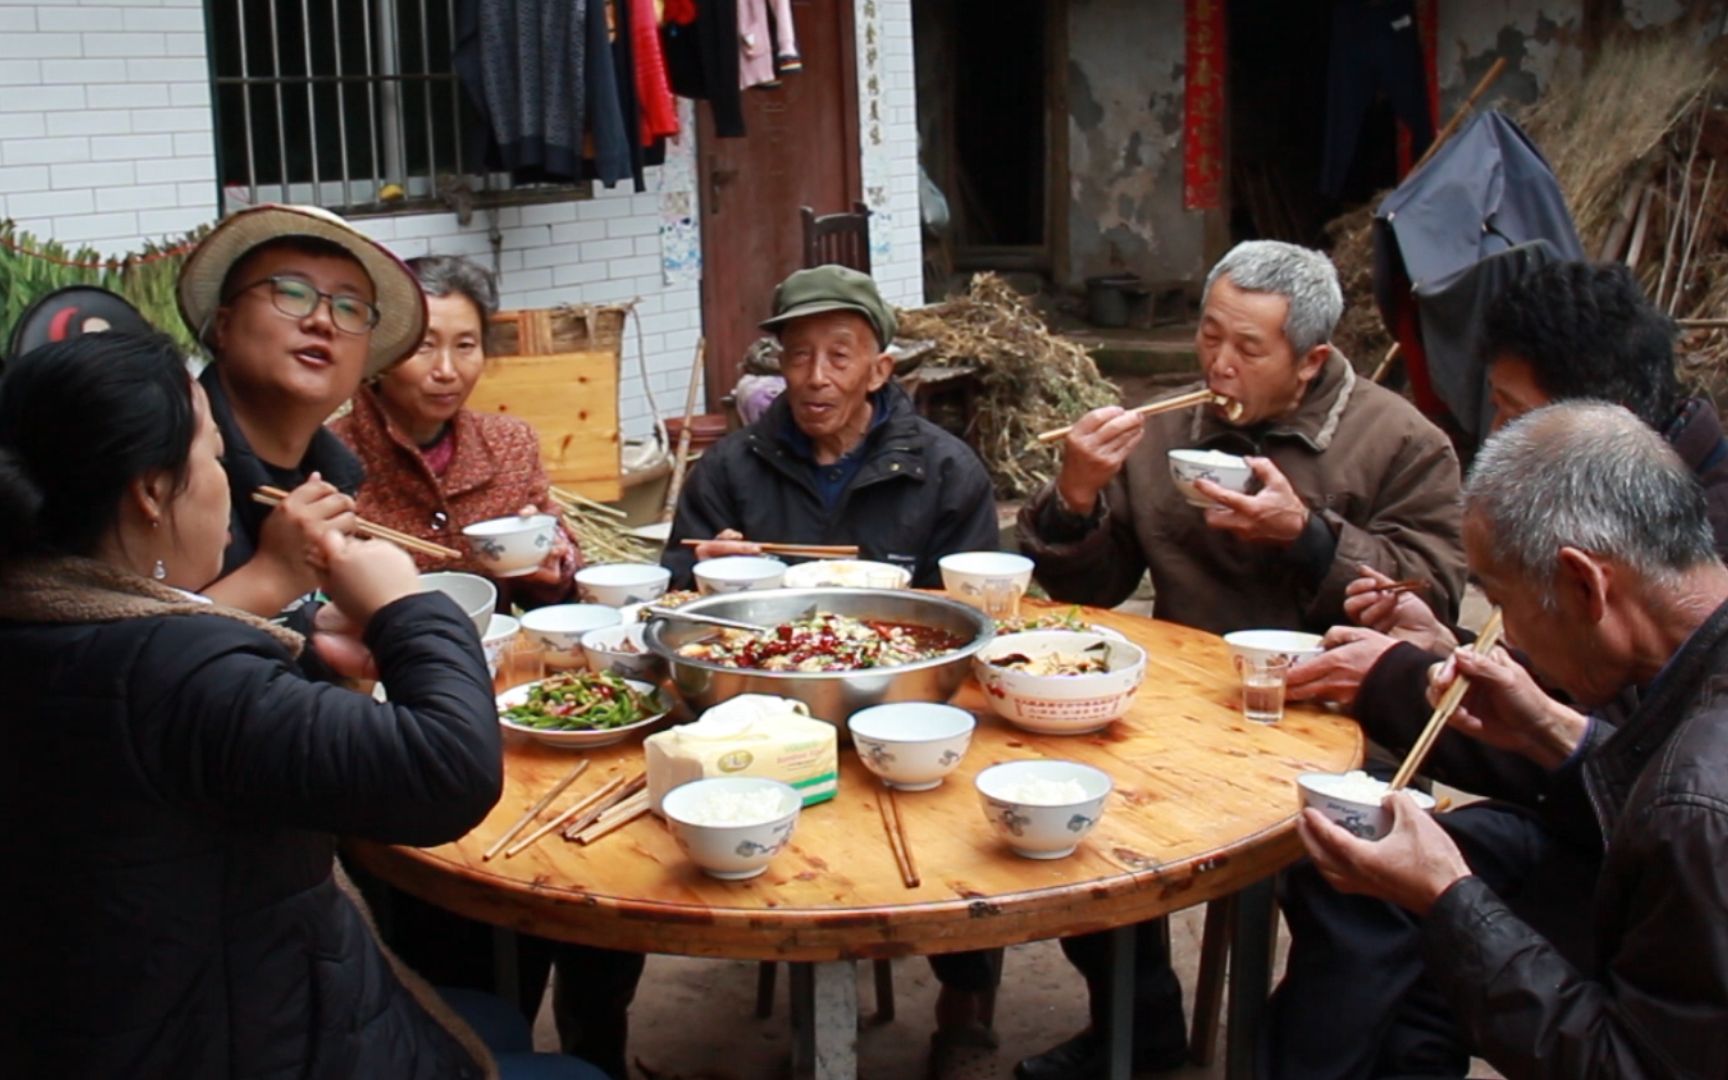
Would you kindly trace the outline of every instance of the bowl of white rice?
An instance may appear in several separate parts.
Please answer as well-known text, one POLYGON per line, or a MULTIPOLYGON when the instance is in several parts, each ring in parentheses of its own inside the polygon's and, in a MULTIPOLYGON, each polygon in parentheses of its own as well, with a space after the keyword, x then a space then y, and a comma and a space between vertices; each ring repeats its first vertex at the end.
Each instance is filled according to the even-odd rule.
POLYGON ((744 880, 763 874, 771 860, 789 843, 802 805, 801 795, 787 783, 760 777, 715 777, 691 781, 667 792, 661 808, 676 842, 699 868, 711 876, 725 880, 744 880))
POLYGON ((1097 825, 1114 784, 1109 775, 1098 768, 1077 762, 1057 760, 1027 760, 998 764, 982 770, 975 779, 986 817, 996 834, 1017 854, 1032 859, 1058 859, 1073 853, 1083 838, 1097 825))
MULTIPOLYGON (((1359 838, 1372 841, 1382 838, 1392 828, 1392 813, 1381 805, 1390 788, 1386 782, 1373 777, 1361 770, 1352 770, 1345 773, 1307 773, 1299 775, 1296 780, 1305 807, 1316 809, 1337 825, 1359 838)), ((1431 810, 1436 803, 1432 796, 1417 790, 1405 789, 1423 810, 1431 810)))
POLYGON ((1191 449, 1174 449, 1167 452, 1167 458, 1173 482, 1184 499, 1192 505, 1204 509, 1214 507, 1215 501, 1197 491, 1195 484, 1201 480, 1207 480, 1233 492, 1246 493, 1253 479, 1252 469, 1244 457, 1213 450, 1191 449))

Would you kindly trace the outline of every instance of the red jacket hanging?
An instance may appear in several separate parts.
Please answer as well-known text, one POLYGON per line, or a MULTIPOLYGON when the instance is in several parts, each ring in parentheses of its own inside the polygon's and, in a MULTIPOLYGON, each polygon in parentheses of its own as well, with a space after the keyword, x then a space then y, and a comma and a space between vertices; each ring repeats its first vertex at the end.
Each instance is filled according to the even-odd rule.
POLYGON ((628 0, 637 93, 641 123, 640 139, 643 146, 651 145, 657 138, 675 136, 680 130, 676 109, 665 66, 658 29, 654 0, 628 0))

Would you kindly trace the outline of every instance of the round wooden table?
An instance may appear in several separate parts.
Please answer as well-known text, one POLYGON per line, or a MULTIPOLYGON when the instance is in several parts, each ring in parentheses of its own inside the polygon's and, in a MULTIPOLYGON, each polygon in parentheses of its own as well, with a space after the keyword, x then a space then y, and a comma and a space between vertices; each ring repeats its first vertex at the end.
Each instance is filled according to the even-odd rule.
MULTIPOLYGON (((849 747, 842 747, 839 797, 805 810, 789 847, 754 881, 726 882, 707 877, 685 858, 658 817, 646 815, 588 847, 549 836, 514 858, 482 861, 481 852, 574 763, 573 754, 508 737, 504 794, 485 822, 460 841, 427 850, 354 843, 354 853, 369 870, 405 891, 466 916, 534 935, 625 950, 743 959, 816 962, 818 1008, 826 985, 843 1013, 852 960, 981 949, 1122 927, 1248 889, 1255 903, 1238 903, 1237 984, 1242 983, 1244 957, 1263 966, 1270 911, 1270 877, 1301 855, 1293 824, 1298 799, 1292 778, 1306 770, 1340 771, 1360 764, 1363 743, 1356 723, 1322 709, 1293 705, 1277 726, 1251 725, 1240 716, 1237 678, 1220 638, 1178 625, 1089 608, 1085 618, 1124 633, 1149 652, 1147 676, 1127 715, 1097 735, 1057 737, 1024 733, 993 715, 971 679, 952 701, 978 715, 979 724, 965 760, 938 790, 897 796, 923 883, 905 888, 877 812, 878 785, 849 747), (995 762, 1056 757, 1095 764, 1115 778, 1116 788, 1097 827, 1070 858, 1042 862, 1015 856, 994 837, 972 782, 976 772, 995 762)), ((608 780, 644 768, 639 740, 591 752, 588 772, 547 812, 552 814, 608 780)), ((817 1075, 847 1076, 844 1046, 834 1051, 825 1070, 817 1047, 817 1075)), ((1252 1018, 1253 1005, 1232 991, 1231 1027, 1252 1018)))

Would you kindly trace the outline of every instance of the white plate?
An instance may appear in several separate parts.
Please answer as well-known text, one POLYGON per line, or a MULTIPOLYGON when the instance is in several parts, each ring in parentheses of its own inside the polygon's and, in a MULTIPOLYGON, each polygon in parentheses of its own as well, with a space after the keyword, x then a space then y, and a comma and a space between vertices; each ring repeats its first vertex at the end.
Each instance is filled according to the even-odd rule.
POLYGON ((496 696, 500 725, 508 731, 516 732, 544 745, 574 749, 596 748, 615 744, 662 721, 670 711, 670 706, 663 694, 650 684, 625 678, 626 683, 639 692, 649 695, 660 707, 660 711, 636 723, 617 728, 590 731, 576 730, 565 731, 536 729, 512 722, 503 715, 505 710, 526 703, 530 690, 539 682, 523 684, 512 688, 496 696))

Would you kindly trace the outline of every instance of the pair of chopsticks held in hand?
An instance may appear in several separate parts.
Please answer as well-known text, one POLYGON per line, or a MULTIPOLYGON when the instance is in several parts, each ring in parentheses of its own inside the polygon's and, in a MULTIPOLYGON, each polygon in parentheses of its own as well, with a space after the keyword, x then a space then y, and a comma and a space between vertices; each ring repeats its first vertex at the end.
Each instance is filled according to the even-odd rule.
MULTIPOLYGON (((357 519, 356 531, 363 537, 388 541, 406 550, 445 560, 454 560, 463 558, 462 552, 362 519, 357 519)), ((253 493, 252 498, 254 502, 274 508, 290 496, 289 491, 273 486, 263 486, 253 493)))

